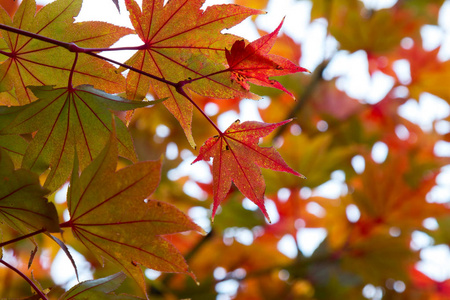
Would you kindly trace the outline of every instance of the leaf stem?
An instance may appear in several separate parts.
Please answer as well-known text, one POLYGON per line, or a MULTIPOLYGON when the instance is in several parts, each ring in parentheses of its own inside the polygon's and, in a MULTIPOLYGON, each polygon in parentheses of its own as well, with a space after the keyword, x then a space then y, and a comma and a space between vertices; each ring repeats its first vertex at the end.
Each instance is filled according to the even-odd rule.
POLYGON ((48 300, 48 299, 45 295, 34 283, 34 282, 19 270, 8 263, 2 259, 0 259, 0 263, 4 265, 18 274, 28 282, 28 283, 36 292, 41 298, 41 299, 48 300))
POLYGON ((190 98, 184 90, 183 88, 184 84, 183 81, 181 82, 175 86, 178 93, 185 97, 188 101, 190 101, 193 105, 207 120, 216 130, 219 134, 221 136, 223 136, 223 133, 219 128, 209 117, 198 105, 197 103, 190 98))
POLYGON ((61 228, 72 227, 72 223, 69 219, 69 221, 59 224, 60 229, 61 228))
POLYGON ((73 76, 75 69, 76 63, 77 65, 78 56, 78 52, 76 52, 75 55, 74 61, 69 75, 68 84, 68 90, 70 91, 74 91, 74 88, 72 84, 73 76))
POLYGON ((45 228, 43 228, 41 229, 36 231, 19 237, 11 240, 0 243, 0 248, 6 246, 6 245, 14 243, 19 241, 33 236, 47 231, 45 228))

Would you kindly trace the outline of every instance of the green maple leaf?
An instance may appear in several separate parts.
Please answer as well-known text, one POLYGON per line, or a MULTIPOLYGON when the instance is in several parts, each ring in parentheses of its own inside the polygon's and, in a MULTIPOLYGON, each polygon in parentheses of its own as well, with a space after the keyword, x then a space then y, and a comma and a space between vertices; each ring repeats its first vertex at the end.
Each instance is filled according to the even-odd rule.
MULTIPOLYGON (((34 85, 53 85, 59 87, 67 85, 67 79, 72 66, 74 55, 63 48, 52 44, 4 30, 0 30, 1 37, 0 52, 6 59, 0 66, 0 92, 14 90, 19 104, 26 104, 35 100, 34 95, 27 90, 27 86, 34 85)), ((43 7, 40 11, 36 13, 36 4, 34 0, 24 0, 21 4, 12 21, 7 12, 0 8, 0 23, 64 42, 73 42, 82 47, 106 48, 110 46, 123 36, 132 33, 131 29, 120 27, 104 22, 86 22, 74 23, 74 17, 80 12, 82 0, 58 0, 43 7)), ((76 67, 73 74, 73 85, 89 84, 111 93, 121 92, 125 83, 123 76, 115 72, 115 68, 110 64, 102 60, 98 60, 86 55, 79 55, 76 67)), ((0 104, 10 100, 3 99, 0 94, 0 104)))
POLYGON ((4 222, 13 228, 24 234, 45 228, 48 232, 59 232, 59 225, 58 218, 55 206, 44 197, 49 191, 41 187, 38 175, 25 169, 21 169, 15 170, 12 162, 5 151, 0 148, 0 221, 4 222))
POLYGON ((0 135, 0 150, 1 148, 7 152, 13 161, 14 162, 14 166, 19 167, 20 165, 28 144, 23 138, 18 135, 0 135))
MULTIPOLYGON (((205 0, 173 0, 164 5, 164 0, 144 0, 142 4, 142 12, 135 0, 126 0, 126 5, 129 12, 131 21, 139 37, 144 43, 141 49, 125 63, 138 69, 165 79, 174 83, 185 80, 203 78, 192 82, 188 85, 189 89, 201 95, 218 98, 233 98, 239 96, 246 96, 253 97, 243 87, 230 79, 230 74, 225 71, 227 67, 225 56, 225 48, 242 38, 231 35, 220 34, 221 30, 234 26, 249 16, 262 13, 261 11, 236 5, 217 5, 208 7, 204 12, 201 8, 205 0)), ((143 99, 151 87, 158 97, 170 97, 164 104, 167 108, 177 119, 181 125, 191 145, 195 148, 195 143, 192 136, 191 129, 193 106, 187 99, 176 91, 175 87, 130 71, 127 77, 127 96, 131 99, 143 99)))
POLYGON ((117 289, 125 279, 126 275, 121 272, 109 276, 104 278, 100 278, 95 280, 88 280, 80 283, 76 285, 62 295, 58 300, 76 300, 95 299, 99 300, 104 299, 142 299, 131 296, 123 295, 115 295, 110 293, 117 289))
MULTIPOLYGON (((9 123, 6 127, 0 130, 0 134, 20 134, 37 132, 26 151, 22 163, 22 167, 38 172, 43 172, 50 167, 51 170, 43 186, 53 191, 57 189, 66 181, 70 174, 76 152, 80 162, 80 166, 83 170, 101 151, 107 142, 112 131, 112 121, 113 117, 110 110, 120 111, 134 109, 156 103, 158 101, 146 102, 133 102, 95 89, 86 85, 72 89, 64 88, 55 89, 49 86, 35 87, 29 87, 39 99, 27 105, 19 107, 0 107, 0 119, 4 124, 9 123)), ((117 138, 119 142, 119 154, 132 160, 136 159, 134 148, 131 137, 126 127, 118 117, 114 116, 117 129, 117 138)))
POLYGON ((101 153, 82 173, 80 177, 74 171, 68 192, 68 208, 70 215, 70 219, 64 227, 70 227, 73 233, 87 248, 93 252, 100 261, 104 258, 119 266, 126 274, 136 280, 141 288, 145 291, 145 284, 140 265, 164 272, 190 273, 184 259, 175 247, 162 236, 175 233, 192 230, 203 232, 201 228, 191 221, 187 216, 170 204, 153 200, 146 200, 154 191, 159 184, 161 161, 149 161, 137 163, 116 172, 117 150, 115 139, 112 139, 101 153))

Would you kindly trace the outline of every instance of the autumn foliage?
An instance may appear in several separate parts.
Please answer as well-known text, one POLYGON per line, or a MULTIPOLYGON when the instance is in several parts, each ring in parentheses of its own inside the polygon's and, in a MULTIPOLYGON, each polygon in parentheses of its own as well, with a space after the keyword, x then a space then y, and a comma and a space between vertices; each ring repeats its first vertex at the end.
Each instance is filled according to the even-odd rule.
POLYGON ((450 243, 448 206, 435 193, 448 178, 449 113, 431 120, 429 128, 403 112, 426 97, 433 97, 448 109, 450 69, 439 48, 429 50, 423 40, 426 26, 436 26, 443 1, 399 1, 389 9, 373 9, 356 0, 298 1, 310 4, 310 26, 322 24, 327 42, 317 65, 302 58, 302 47, 308 43, 282 31, 291 16, 278 20, 269 33, 259 29, 260 37, 252 41, 223 31, 251 18, 253 25, 274 1, 235 0, 235 4, 204 6, 204 0, 146 0, 104 1, 118 16, 129 15, 129 28, 99 21, 74 21, 89 0, 56 0, 46 5, 37 5, 35 0, 0 0, 0 26, 0 297, 8 299, 265 299, 449 299, 450 279, 437 279, 420 267, 422 250, 450 243), (333 74, 333 68, 340 56, 362 55, 367 65, 364 71, 373 80, 381 76, 392 82, 382 96, 357 97, 342 85, 345 76, 333 74), (259 110, 254 119, 241 119, 249 102, 259 110), (64 270, 57 273, 59 257, 65 257, 64 270), (122 45, 131 36, 138 44, 122 45), (312 67, 310 72, 299 65, 300 61, 312 67), (420 246, 418 236, 429 242, 420 246), (112 54, 122 53, 121 59, 113 58, 112 54), (407 72, 397 66, 407 63, 407 72), (380 147, 388 151, 380 156, 380 147))

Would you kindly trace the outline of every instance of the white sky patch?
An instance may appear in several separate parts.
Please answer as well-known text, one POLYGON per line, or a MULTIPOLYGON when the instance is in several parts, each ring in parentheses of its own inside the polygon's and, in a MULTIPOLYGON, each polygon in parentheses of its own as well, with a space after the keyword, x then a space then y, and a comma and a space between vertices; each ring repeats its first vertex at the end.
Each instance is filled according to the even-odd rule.
POLYGON ((277 244, 277 249, 283 254, 292 259, 296 258, 298 253, 296 244, 295 240, 293 236, 289 234, 285 234, 280 240, 277 244))
POLYGON ((353 157, 351 161, 351 164, 357 174, 360 174, 364 172, 365 168, 365 161, 364 157, 360 155, 357 155, 353 157))
POLYGON ((450 109, 448 103, 442 99, 438 97, 428 93, 422 93, 419 98, 419 102, 411 99, 399 107, 398 112, 399 115, 412 122, 419 125, 424 131, 430 131, 433 127, 433 122, 445 118, 450 114, 450 109))
POLYGON ((150 269, 146 269, 144 272, 145 276, 149 279, 152 280, 156 280, 161 274, 161 272, 150 269))
POLYGON ((225 300, 232 299, 229 297, 236 295, 237 291, 239 287, 239 283, 238 281, 233 279, 230 279, 217 283, 215 287, 216 290, 220 295, 217 296, 216 300, 225 300))
POLYGON ((443 37, 444 33, 442 28, 438 26, 432 25, 424 25, 421 29, 420 31, 423 42, 423 46, 425 50, 430 51, 435 49, 439 46, 440 46, 443 40, 443 37))
POLYGON ((372 158, 375 162, 379 164, 383 163, 386 159, 388 154, 389 149, 387 145, 385 143, 378 141, 373 145, 371 153, 372 158))
POLYGON ((301 65, 311 71, 313 71, 323 60, 323 59, 328 57, 330 51, 327 51, 328 48, 334 50, 336 45, 337 44, 333 45, 332 39, 328 41, 327 36, 327 21, 324 19, 319 19, 314 21, 308 26, 302 45, 302 52, 301 65))
POLYGON ((166 150, 166 154, 165 154, 167 159, 172 160, 176 159, 178 156, 178 147, 176 143, 172 142, 171 142, 167 144, 166 150))
POLYGON ((438 141, 435 145, 434 150, 434 154, 439 157, 449 157, 450 155, 450 143, 445 141, 438 141))
POLYGON ((260 116, 258 108, 258 101, 253 100, 249 99, 244 99, 239 103, 239 107, 240 111, 239 118, 241 122, 248 121, 258 121, 262 122, 263 121, 260 116))
MULTIPOLYGON (((50 274, 55 284, 62 286, 67 290, 78 283, 76 278, 75 271, 69 259, 65 253, 61 250, 59 250, 53 261, 50 271, 50 274)), ((93 279, 91 271, 91 265, 84 257, 84 256, 71 247, 67 246, 72 257, 76 264, 79 276, 80 282, 93 279)))
POLYGON ((436 246, 428 247, 422 250, 420 254, 421 260, 416 264, 416 268, 423 273, 433 279, 437 281, 443 281, 450 278, 450 253, 448 245, 438 245, 436 246))
POLYGON ((203 207, 197 206, 190 208, 188 212, 189 217, 198 225, 204 229, 207 232, 211 231, 211 221, 210 217, 211 211, 203 207))
POLYGON ((397 3, 397 0, 361 0, 364 4, 367 9, 371 9, 378 10, 387 8, 391 8, 393 6, 397 3))
POLYGON ((326 213, 325 209, 322 206, 315 202, 308 202, 306 206, 306 210, 310 213, 320 218, 324 217, 326 213))
POLYGON ((243 209, 244 207, 246 210, 255 211, 259 209, 257 205, 254 202, 247 198, 244 198, 242 202, 243 209))
POLYGON ((448 1, 447 1, 442 5, 439 16, 438 23, 443 29, 444 33, 444 35, 441 48, 439 52, 439 58, 443 61, 450 59, 450 2, 448 1))
POLYGON ((384 99, 389 92, 393 87, 395 83, 395 79, 379 71, 375 71, 370 79, 369 86, 367 92, 366 97, 364 97, 365 102, 372 104, 374 104, 384 99))
POLYGON ((59 204, 66 202, 67 195, 69 184, 70 183, 66 183, 56 192, 55 197, 55 202, 59 204))
POLYGON ((229 111, 225 112, 220 115, 219 116, 217 120, 218 126, 220 130, 224 131, 234 122, 240 117, 238 113, 234 111, 229 111))
POLYGON ((437 121, 435 124, 435 128, 436 132, 443 135, 444 134, 446 134, 450 132, 450 123, 449 121, 441 120, 442 121, 437 121))
POLYGON ((356 205, 352 204, 351 204, 346 207, 346 215, 348 220, 352 223, 354 223, 358 221, 361 215, 360 211, 356 205))
POLYGON ((194 181, 190 180, 187 180, 183 186, 183 192, 188 195, 192 197, 196 198, 203 201, 207 199, 208 198, 208 194, 201 189, 194 181))
POLYGON ((410 64, 408 60, 404 59, 396 60, 393 64, 393 69, 397 76, 401 84, 405 84, 406 85, 410 83, 411 81, 410 64))
POLYGON ((347 190, 345 186, 344 188, 344 184, 341 180, 331 179, 330 180, 313 189, 312 194, 314 196, 324 197, 327 198, 332 199, 336 199, 347 192, 347 190))
MULTIPOLYGON (((280 216, 276 207, 276 204, 270 199, 266 199, 265 202, 265 206, 268 214, 271 220, 272 224, 274 224, 278 222, 280 220, 280 216)), ((267 220, 266 221, 267 223, 267 220)))
POLYGON ((326 230, 322 228, 303 228, 297 231, 297 239, 299 248, 302 252, 304 256, 311 256, 320 244, 325 238, 327 234, 326 230))
POLYGON ((425 228, 429 230, 437 230, 439 227, 439 225, 436 219, 429 217, 431 218, 426 218, 422 223, 425 228))
POLYGON ((236 231, 235 236, 235 240, 240 243, 244 245, 250 245, 253 243, 254 237, 252 231, 246 228, 238 228, 236 231))
POLYGON ((183 158, 184 160, 178 167, 171 170, 167 173, 169 179, 174 181, 180 179, 181 177, 188 176, 193 180, 203 183, 208 183, 212 182, 212 177, 208 163, 204 161, 199 161, 194 164, 190 164, 195 160, 195 156, 191 155, 193 156, 183 158))

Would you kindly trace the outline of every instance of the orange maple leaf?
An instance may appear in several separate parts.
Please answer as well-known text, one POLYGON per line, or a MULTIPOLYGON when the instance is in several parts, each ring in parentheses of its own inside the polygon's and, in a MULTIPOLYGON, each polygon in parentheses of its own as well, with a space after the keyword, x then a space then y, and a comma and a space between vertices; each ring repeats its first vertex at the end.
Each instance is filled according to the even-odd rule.
POLYGON ((238 119, 224 132, 207 140, 204 145, 200 148, 199 154, 193 163, 202 160, 208 161, 213 157, 213 187, 214 201, 212 215, 213 219, 219 205, 225 198, 233 182, 242 193, 259 207, 270 222, 270 219, 264 205, 265 183, 259 167, 271 169, 277 171, 284 171, 304 178, 304 176, 289 167, 275 149, 271 147, 260 147, 258 144, 260 138, 266 136, 278 127, 292 121, 288 120, 273 124, 254 121, 249 121, 241 123, 238 119))
POLYGON ((250 88, 249 82, 257 85, 277 88, 287 93, 294 98, 292 94, 281 85, 278 81, 268 79, 272 76, 280 76, 300 72, 310 72, 306 69, 298 66, 292 62, 285 58, 274 54, 268 54, 275 42, 276 38, 284 20, 282 21, 275 31, 260 38, 246 45, 245 40, 239 40, 235 42, 230 50, 225 50, 226 57, 233 79, 248 91, 250 88))

